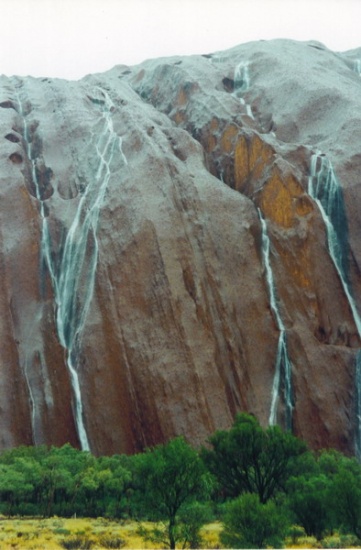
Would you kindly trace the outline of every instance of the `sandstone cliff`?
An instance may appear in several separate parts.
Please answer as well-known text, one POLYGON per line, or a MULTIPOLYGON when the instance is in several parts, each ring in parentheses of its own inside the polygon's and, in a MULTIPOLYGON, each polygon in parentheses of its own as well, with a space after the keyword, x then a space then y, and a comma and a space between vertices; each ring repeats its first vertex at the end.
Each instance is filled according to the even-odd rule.
POLYGON ((201 444, 214 429, 229 427, 236 411, 251 411, 264 425, 277 422, 307 440, 314 447, 334 446, 349 453, 360 452, 361 349, 361 245, 359 234, 361 211, 361 89, 360 50, 336 55, 317 42, 273 41, 246 44, 218 54, 152 60, 135 67, 118 66, 107 73, 87 76, 79 82, 1 76, 0 115, 1 132, 0 285, 1 329, 0 446, 69 442, 97 453, 133 452, 182 433, 194 444, 201 444))

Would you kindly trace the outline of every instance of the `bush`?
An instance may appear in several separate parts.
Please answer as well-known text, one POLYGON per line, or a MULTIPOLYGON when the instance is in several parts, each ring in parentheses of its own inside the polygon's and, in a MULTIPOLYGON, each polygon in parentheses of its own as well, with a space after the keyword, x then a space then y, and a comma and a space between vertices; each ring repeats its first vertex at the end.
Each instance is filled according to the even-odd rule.
POLYGON ((202 547, 203 542, 200 531, 204 524, 211 522, 213 518, 212 510, 209 505, 197 502, 195 502, 181 510, 177 518, 179 534, 179 540, 183 540, 183 548, 187 548, 194 549, 202 547))
POLYGON ((288 528, 288 519, 280 511, 272 501, 269 501, 265 504, 261 504, 257 495, 247 493, 227 504, 224 520, 224 528, 220 536, 221 543, 228 548, 261 548, 272 547, 281 548, 288 528))
POLYGON ((108 549, 118 549, 122 548, 125 544, 125 541, 119 537, 115 535, 105 535, 100 537, 99 537, 98 541, 101 546, 108 549))
POLYGON ((252 415, 243 413, 236 416, 234 423, 230 430, 217 430, 209 439, 212 449, 203 448, 201 454, 202 458, 210 472, 214 475, 218 483, 219 496, 230 498, 236 498, 244 493, 256 493, 263 504, 274 498, 280 492, 284 491, 285 483, 292 473, 297 462, 307 449, 304 443, 288 432, 284 432, 277 426, 269 426, 266 430, 262 428, 257 419, 252 415))
POLYGON ((287 535, 291 538, 292 544, 297 544, 299 539, 299 538, 307 536, 303 527, 298 525, 292 525, 289 529, 287 535))
POLYGON ((74 536, 60 541, 59 542, 60 545, 67 550, 90 550, 94 545, 94 540, 91 539, 85 536, 74 536))
POLYGON ((294 513, 297 523, 303 527, 307 535, 316 537, 320 541, 326 533, 332 530, 333 524, 333 520, 330 507, 330 480, 324 475, 320 474, 309 476, 300 476, 292 478, 288 484, 289 495, 288 496, 288 503, 290 510, 294 513))
POLYGON ((58 529, 58 527, 52 530, 55 535, 70 535, 71 533, 72 532, 68 529, 60 527, 58 529))
MULTIPOLYGON (((152 535, 146 530, 140 535, 154 542, 162 542, 174 550, 177 543, 186 542, 184 536, 188 537, 189 533, 184 533, 179 527, 178 517, 199 499, 206 498, 210 492, 212 482, 211 477, 197 453, 182 437, 178 437, 163 445, 159 445, 145 452, 134 457, 135 473, 135 500, 139 512, 143 507, 143 518, 154 520, 162 520, 166 522, 166 529, 155 528, 152 535)), ((197 519, 198 525, 201 520, 201 514, 197 513, 197 519)))

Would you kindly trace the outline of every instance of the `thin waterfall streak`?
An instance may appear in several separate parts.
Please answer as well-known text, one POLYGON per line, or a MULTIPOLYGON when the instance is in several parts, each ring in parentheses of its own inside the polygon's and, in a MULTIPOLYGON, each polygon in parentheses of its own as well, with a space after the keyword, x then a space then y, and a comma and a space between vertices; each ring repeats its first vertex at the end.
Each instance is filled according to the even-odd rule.
POLYGON ((128 165, 128 162, 126 158, 122 149, 122 139, 123 138, 119 137, 119 141, 118 143, 119 149, 122 159, 122 160, 125 165, 128 165))
POLYGON ((269 424, 274 426, 277 422, 277 414, 281 384, 281 374, 283 378, 284 388, 284 397, 286 416, 286 428, 291 430, 292 426, 293 398, 292 400, 292 364, 288 356, 285 328, 280 314, 277 302, 274 278, 272 268, 270 262, 270 241, 267 230, 267 224, 261 213, 259 208, 258 213, 261 222, 262 234, 262 249, 263 261, 270 301, 270 305, 276 321, 277 327, 280 332, 278 342, 274 377, 273 381, 271 403, 269 419, 269 424))
POLYGON ((329 242, 330 255, 332 259, 341 282, 343 289, 348 301, 354 320, 359 335, 361 338, 361 320, 354 300, 344 276, 342 268, 337 259, 337 250, 338 246, 337 235, 332 224, 331 223, 324 210, 320 201, 316 199, 315 203, 316 202, 323 215, 329 242))
MULTIPOLYGON (((23 125, 23 138, 26 148, 26 153, 31 165, 31 172, 35 188, 36 197, 38 197, 39 192, 39 188, 36 173, 35 163, 32 157, 32 151, 28 127, 26 116, 24 112, 23 105, 19 92, 16 89, 16 93, 18 108, 18 113, 22 119, 23 125)), ((35 445, 37 442, 36 427, 37 409, 28 371, 28 360, 26 357, 23 368, 24 376, 29 397, 31 427, 32 431, 32 440, 35 445)), ((40 210, 42 225, 44 220, 44 213, 41 206, 40 210)), ((41 262, 43 262, 43 255, 41 258, 41 262)))
POLYGON ((236 92, 244 92, 248 90, 250 85, 250 82, 248 66, 249 66, 248 62, 241 61, 236 67, 234 77, 234 88, 236 92))
POLYGON ((323 219, 326 229, 329 253, 337 272, 352 313, 353 317, 359 335, 361 338, 361 318, 357 310, 357 307, 348 284, 342 254, 343 254, 341 237, 337 232, 332 219, 332 215, 339 214, 341 206, 341 189, 331 164, 325 156, 322 156, 319 152, 312 156, 310 174, 308 181, 308 192, 317 205, 323 219), (319 162, 321 167, 316 168, 319 162))
POLYGON ((272 388, 272 395, 269 419, 269 425, 275 425, 277 422, 277 414, 281 384, 283 381, 284 389, 285 422, 286 429, 291 430, 292 428, 292 418, 294 405, 292 395, 292 364, 289 358, 288 354, 285 329, 280 332, 278 341, 276 363, 273 383, 272 388))
MULTIPOLYGON (((341 216, 343 205, 340 185, 334 172, 331 164, 327 158, 318 151, 318 152, 311 157, 310 172, 308 183, 308 193, 314 200, 318 207, 324 222, 326 230, 329 254, 334 265, 352 313, 353 318, 360 338, 361 338, 361 319, 347 279, 347 274, 343 255, 345 252, 342 245, 342 235, 339 234, 338 229, 343 224, 337 223, 338 219, 337 216, 341 216)), ((356 358, 355 374, 356 396, 356 425, 357 423, 355 442, 356 453, 361 459, 361 349, 359 349, 356 358)))
POLYGON ((269 419, 269 425, 277 425, 277 414, 281 383, 281 375, 283 375, 284 393, 285 419, 285 426, 287 430, 292 430, 292 418, 294 406, 292 396, 292 364, 288 356, 288 354, 285 330, 281 330, 278 341, 276 362, 274 378, 272 390, 272 396, 269 419))
POLYGON ((254 120, 254 118, 251 107, 245 100, 242 96, 250 87, 249 66, 248 62, 241 61, 236 67, 234 73, 234 88, 233 95, 239 99, 240 104, 244 106, 246 113, 250 118, 254 120))
POLYGON ((356 358, 356 371, 355 375, 356 381, 356 411, 357 431, 355 445, 356 455, 360 461, 361 457, 361 350, 358 351, 356 358))
POLYGON ((95 149, 98 160, 98 165, 94 178, 88 185, 79 203, 75 217, 67 235, 60 272, 59 287, 59 308, 57 314, 58 329, 61 341, 68 351, 68 366, 71 377, 75 399, 75 413, 78 429, 78 434, 83 450, 89 449, 89 444, 83 418, 83 408, 79 378, 73 359, 86 319, 94 292, 95 278, 98 256, 98 244, 96 236, 100 210, 111 175, 110 165, 114 156, 117 142, 123 158, 125 158, 121 150, 121 142, 114 130, 111 115, 112 103, 108 95, 102 89, 97 88, 104 100, 94 102, 105 105, 102 115, 96 123, 102 122, 103 126, 95 144, 95 149), (79 309, 77 291, 82 286, 83 290, 81 307, 79 309), (89 238, 93 244, 91 252, 88 251, 89 238))
POLYGON ((276 320, 278 329, 281 331, 284 330, 284 327, 278 308, 275 291, 275 286, 272 268, 270 264, 270 241, 267 230, 267 225, 265 220, 262 215, 260 210, 258 208, 258 213, 260 218, 262 230, 262 246, 263 254, 264 266, 266 273, 266 278, 270 299, 270 304, 276 320))
POLYGON ((28 391, 31 409, 31 420, 32 436, 33 444, 35 445, 37 444, 36 429, 36 403, 33 394, 32 390, 28 373, 28 367, 26 363, 24 370, 26 384, 28 391))
POLYGON ((283 332, 281 332, 279 336, 277 351, 275 370, 272 388, 272 395, 270 411, 269 420, 269 425, 276 425, 277 421, 277 411, 278 407, 280 390, 281 378, 281 358, 282 336, 283 332))
MULTIPOLYGON (((105 90, 97 88, 97 93, 101 94, 102 99, 93 102, 100 106, 102 112, 95 125, 101 125, 100 131, 92 132, 98 165, 93 179, 89 182, 79 202, 75 216, 67 234, 60 263, 60 268, 56 269, 51 254, 51 241, 48 221, 37 175, 36 162, 33 152, 27 119, 19 93, 18 97, 19 113, 23 120, 23 138, 31 168, 32 179, 35 190, 35 198, 38 200, 42 227, 41 248, 41 264, 46 263, 55 294, 56 312, 55 318, 59 340, 67 355, 67 364, 73 395, 73 403, 75 422, 80 444, 83 450, 89 450, 90 446, 84 422, 81 389, 75 359, 80 338, 93 295, 98 255, 98 244, 96 236, 100 211, 111 175, 110 165, 113 159, 117 144, 123 163, 128 164, 122 149, 122 141, 114 130, 111 114, 113 104, 105 90)), ((32 412, 32 421, 33 437, 35 437, 36 423, 36 404, 26 368, 25 375, 32 412)))
POLYGON ((293 409, 294 407, 293 403, 292 380, 292 364, 289 358, 288 353, 286 335, 286 331, 281 331, 280 337, 281 343, 281 365, 283 374, 284 392, 285 418, 285 423, 286 429, 291 430, 292 426, 293 409))
POLYGON ((358 59, 354 60, 353 70, 360 76, 361 76, 361 59, 358 59))
POLYGON ((287 353, 285 358, 286 362, 285 373, 285 378, 284 382, 285 386, 285 403, 286 419, 285 423, 288 430, 292 430, 293 411, 294 405, 292 397, 293 396, 292 385, 292 364, 289 360, 287 353))
POLYGON ((41 238, 41 264, 44 258, 48 268, 53 285, 56 280, 52 264, 50 253, 50 240, 47 219, 45 212, 44 202, 41 197, 40 189, 36 169, 36 163, 33 154, 30 136, 28 128, 28 124, 19 92, 16 92, 18 107, 19 105, 19 113, 23 122, 23 137, 26 147, 26 153, 31 165, 31 170, 32 180, 35 190, 35 196, 39 203, 40 207, 40 214, 42 227, 41 238))
POLYGON ((78 434, 79 439, 82 451, 89 451, 90 447, 88 438, 83 419, 83 409, 79 378, 75 368, 74 367, 69 353, 68 352, 67 362, 72 386, 75 396, 75 418, 78 434))

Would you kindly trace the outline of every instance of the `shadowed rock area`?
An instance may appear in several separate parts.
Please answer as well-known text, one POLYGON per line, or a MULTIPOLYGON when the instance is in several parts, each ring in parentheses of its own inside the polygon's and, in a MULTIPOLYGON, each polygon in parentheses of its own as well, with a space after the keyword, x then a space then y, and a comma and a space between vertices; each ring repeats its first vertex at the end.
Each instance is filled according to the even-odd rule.
POLYGON ((1 167, 0 172, 0 326, 1 336, 0 449, 22 444, 72 444, 99 454, 131 453, 181 434, 198 446, 216 429, 230 427, 237 410, 254 413, 264 425, 277 423, 307 440, 313 448, 334 447, 350 454, 361 452, 361 340, 361 238, 361 79, 358 71, 361 49, 338 55, 317 42, 276 40, 250 43, 215 54, 150 60, 132 68, 120 65, 103 74, 90 75, 77 82, 0 76, 1 167))

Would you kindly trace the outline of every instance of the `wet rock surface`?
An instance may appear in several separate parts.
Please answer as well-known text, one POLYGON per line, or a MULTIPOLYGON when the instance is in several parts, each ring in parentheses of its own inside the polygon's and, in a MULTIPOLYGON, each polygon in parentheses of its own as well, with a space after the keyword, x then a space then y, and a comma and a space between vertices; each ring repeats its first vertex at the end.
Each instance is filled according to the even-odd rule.
POLYGON ((88 76, 78 82, 1 76, 0 110, 1 144, 0 196, 0 293, 1 361, 0 446, 4 448, 20 444, 61 444, 67 441, 97 453, 134 452, 181 434, 198 446, 216 429, 229 427, 237 410, 253 412, 265 426, 271 421, 290 428, 316 448, 333 446, 349 453, 358 452, 360 440, 357 356, 361 346, 357 312, 361 310, 360 178, 361 166, 361 78, 356 70, 361 51, 336 54, 318 43, 280 40, 247 44, 217 54, 152 60, 135 67, 118 66, 106 73, 88 76), (309 185, 329 185, 319 174, 323 155, 331 162, 345 214, 343 223, 335 224, 325 205, 325 191, 313 197, 309 185), (342 270, 330 251, 330 222, 342 249, 342 270), (283 359, 280 355, 280 330, 284 331, 283 359), (312 156, 319 158, 312 175, 312 156))

